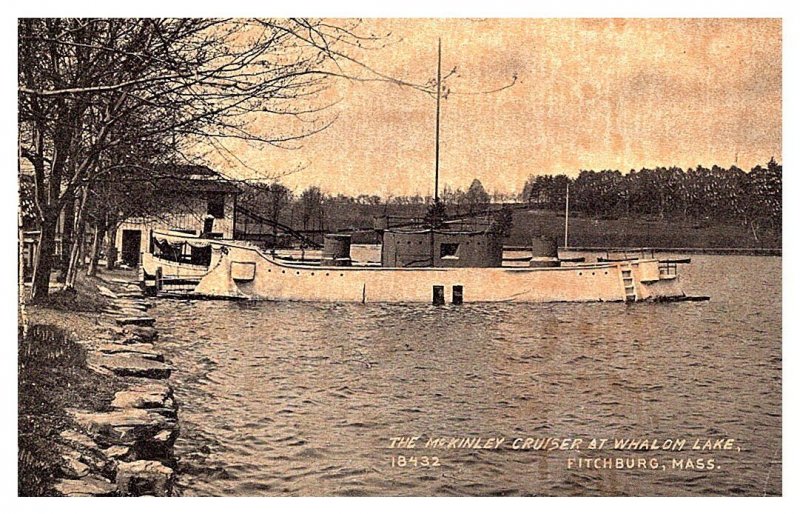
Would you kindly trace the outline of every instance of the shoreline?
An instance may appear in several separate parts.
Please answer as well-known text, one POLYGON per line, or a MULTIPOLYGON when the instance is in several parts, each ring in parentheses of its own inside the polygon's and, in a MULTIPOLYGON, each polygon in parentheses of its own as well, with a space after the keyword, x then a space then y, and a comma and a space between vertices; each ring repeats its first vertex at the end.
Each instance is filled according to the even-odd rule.
POLYGON ((99 274, 95 279, 82 278, 76 300, 52 306, 25 305, 20 323, 19 416, 27 431, 19 430, 19 496, 175 496, 177 462, 174 456, 174 444, 179 432, 178 407, 169 380, 172 369, 157 346, 158 334, 154 318, 145 313, 151 305, 132 277, 99 274), (48 383, 48 374, 56 377, 48 383))

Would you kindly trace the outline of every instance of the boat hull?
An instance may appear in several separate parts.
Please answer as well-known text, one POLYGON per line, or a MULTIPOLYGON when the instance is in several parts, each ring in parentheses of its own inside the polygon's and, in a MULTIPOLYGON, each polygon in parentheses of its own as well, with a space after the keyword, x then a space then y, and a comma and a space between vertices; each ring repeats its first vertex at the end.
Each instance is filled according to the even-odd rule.
MULTIPOLYGON (((460 289, 464 303, 477 302, 575 302, 660 300, 685 296, 677 276, 660 276, 658 260, 648 260, 540 268, 395 268, 373 267, 323 267, 282 262, 266 255, 254 248, 225 243, 213 245, 211 265, 194 290, 195 294, 207 297, 241 298, 271 300, 340 302, 431 303, 435 295, 434 288, 443 288, 445 302, 450 303, 459 296, 454 290, 460 289)), ((154 274, 155 270, 144 269, 146 274, 154 274)))

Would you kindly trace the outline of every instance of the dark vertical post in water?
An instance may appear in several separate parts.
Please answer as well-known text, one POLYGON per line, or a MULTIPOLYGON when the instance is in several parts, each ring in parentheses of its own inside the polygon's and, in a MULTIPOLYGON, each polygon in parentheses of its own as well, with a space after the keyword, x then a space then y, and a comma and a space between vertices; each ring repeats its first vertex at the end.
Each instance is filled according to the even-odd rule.
POLYGON ((155 287, 157 292, 161 291, 162 287, 163 272, 162 267, 158 266, 156 270, 155 275, 155 287))
POLYGON ((436 306, 440 306, 445 304, 445 294, 443 285, 433 285, 433 293, 432 304, 436 306))
POLYGON ((463 285, 453 285, 452 298, 452 305, 463 305, 463 285))

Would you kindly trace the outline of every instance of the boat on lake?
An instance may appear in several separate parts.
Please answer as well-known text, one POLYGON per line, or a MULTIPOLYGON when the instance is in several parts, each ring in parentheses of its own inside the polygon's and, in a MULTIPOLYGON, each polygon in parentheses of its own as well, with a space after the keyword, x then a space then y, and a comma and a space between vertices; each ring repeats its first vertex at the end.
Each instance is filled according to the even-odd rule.
POLYGON ((452 230, 444 228, 421 230, 384 230, 380 263, 353 261, 350 255, 350 235, 333 233, 325 237, 321 258, 312 260, 291 260, 244 242, 219 240, 174 233, 153 231, 151 250, 143 254, 140 275, 146 287, 163 293, 173 291, 208 298, 239 298, 256 300, 330 302, 444 303, 501 302, 605 302, 676 301, 689 298, 683 291, 675 263, 661 262, 655 258, 639 258, 623 261, 587 263, 560 262, 554 242, 535 238, 527 265, 504 266, 502 239, 491 231, 452 230))
MULTIPOLYGON (((141 259, 141 277, 146 287, 157 292, 178 291, 203 297, 324 302, 366 302, 455 304, 481 302, 608 302, 668 301, 688 299, 681 286, 675 263, 664 263, 655 258, 636 258, 608 262, 578 263, 559 258, 555 241, 533 237, 529 258, 514 261, 528 266, 504 266, 503 237, 510 227, 489 216, 486 221, 448 219, 444 204, 439 202, 439 124, 441 93, 441 45, 440 41, 436 84, 435 181, 433 201, 424 220, 391 226, 387 217, 376 218, 373 228, 381 238, 380 263, 354 260, 351 255, 351 234, 325 234, 320 258, 315 260, 281 258, 274 248, 268 250, 240 241, 226 241, 199 236, 213 234, 212 230, 196 233, 151 231, 149 248, 141 259)), ((565 228, 565 247, 568 239, 569 192, 567 188, 565 228)))

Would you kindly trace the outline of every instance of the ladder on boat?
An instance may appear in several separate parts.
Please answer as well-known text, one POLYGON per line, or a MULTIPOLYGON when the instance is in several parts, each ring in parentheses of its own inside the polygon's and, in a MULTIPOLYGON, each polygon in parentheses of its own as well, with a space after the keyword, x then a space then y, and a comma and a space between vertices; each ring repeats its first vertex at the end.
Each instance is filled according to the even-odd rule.
POLYGON ((621 267, 621 273, 624 289, 624 300, 626 303, 631 302, 635 302, 637 299, 634 280, 632 273, 632 268, 629 263, 621 267))

